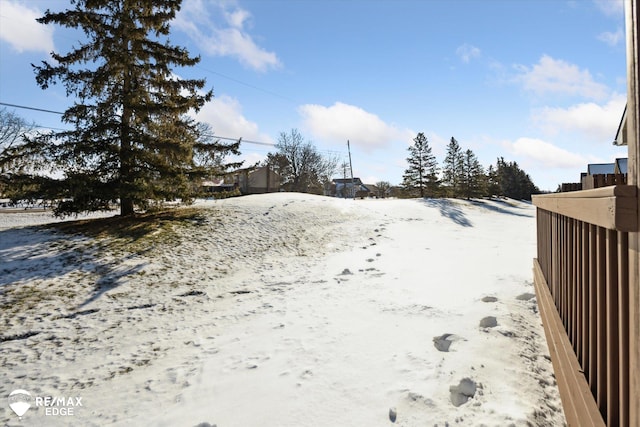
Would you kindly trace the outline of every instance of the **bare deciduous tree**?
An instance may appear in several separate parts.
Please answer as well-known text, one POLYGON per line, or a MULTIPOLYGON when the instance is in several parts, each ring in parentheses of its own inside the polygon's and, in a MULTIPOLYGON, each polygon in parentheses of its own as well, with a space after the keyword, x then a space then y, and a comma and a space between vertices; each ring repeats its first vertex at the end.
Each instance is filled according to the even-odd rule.
POLYGON ((23 118, 16 114, 15 112, 7 110, 5 107, 0 110, 0 153, 1 153, 9 149, 15 144, 21 140, 24 135, 34 130, 36 126, 35 123, 29 123, 23 118))
POLYGON ((276 145, 277 153, 268 155, 273 161, 277 159, 284 188, 290 191, 301 192, 319 191, 337 170, 338 158, 334 156, 323 156, 310 141, 306 141, 297 129, 293 129, 288 133, 282 132, 276 145))

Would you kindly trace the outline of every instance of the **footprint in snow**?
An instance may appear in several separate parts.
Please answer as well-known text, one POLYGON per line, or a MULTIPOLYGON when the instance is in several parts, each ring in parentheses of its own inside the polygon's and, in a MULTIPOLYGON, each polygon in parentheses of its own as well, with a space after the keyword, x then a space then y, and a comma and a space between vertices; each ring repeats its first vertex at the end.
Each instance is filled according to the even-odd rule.
POLYGON ((497 326, 498 325, 496 317, 492 316, 488 316, 481 319, 479 326, 483 328, 492 328, 497 326))
POLYGON ((517 296, 516 299, 517 300, 523 301, 527 301, 532 299, 535 298, 535 294, 531 293, 524 293, 522 294, 517 296))
POLYGON ((472 379, 468 378, 463 378, 458 385, 450 386, 450 400, 454 406, 458 407, 466 403, 469 399, 474 397, 477 389, 477 384, 472 379))
POLYGON ((433 337, 433 342, 436 349, 442 352, 449 352, 450 347, 452 343, 456 341, 463 340, 463 338, 453 334, 445 333, 444 335, 433 337))
POLYGON ((392 423, 395 423, 397 416, 397 411, 395 407, 393 407, 389 409, 389 418, 392 423))

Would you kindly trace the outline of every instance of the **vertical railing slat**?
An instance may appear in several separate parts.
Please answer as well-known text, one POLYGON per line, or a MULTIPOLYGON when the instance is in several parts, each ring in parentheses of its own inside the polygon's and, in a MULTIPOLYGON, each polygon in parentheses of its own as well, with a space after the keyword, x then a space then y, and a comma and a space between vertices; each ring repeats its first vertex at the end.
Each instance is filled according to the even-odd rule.
POLYGON ((569 247, 568 218, 561 216, 562 226, 562 246, 563 250, 562 261, 562 281, 561 285, 562 301, 562 316, 564 327, 568 331, 569 320, 568 311, 568 293, 569 271, 568 265, 569 263, 569 247))
POLYGON ((615 426, 619 425, 618 419, 619 409, 619 377, 618 372, 619 366, 618 353, 619 349, 618 336, 619 332, 618 327, 618 264, 617 257, 618 253, 617 232, 614 230, 606 230, 606 258, 605 262, 606 266, 606 349, 607 353, 606 362, 606 366, 607 411, 606 415, 607 425, 611 426, 615 426))
POLYGON ((622 232, 618 232, 618 275, 619 279, 618 286, 618 308, 619 338, 619 395, 620 407, 619 426, 630 426, 629 413, 629 349, 629 324, 630 320, 629 315, 629 252, 628 233, 622 232))
POLYGON ((601 413, 606 415, 607 411, 606 375, 607 371, 606 350, 607 345, 606 312, 606 230, 597 226, 597 274, 596 281, 597 285, 596 296, 596 324, 597 334, 596 387, 596 400, 601 413))
POLYGON ((578 220, 574 219, 571 225, 571 233, 573 237, 573 247, 571 250, 571 257, 573 260, 573 264, 571 269, 573 276, 573 280, 571 280, 571 292, 573 296, 571 300, 572 313, 571 320, 573 327, 573 351, 577 352, 580 345, 580 324, 578 323, 578 319, 580 312, 580 299, 579 288, 578 286, 580 282, 580 261, 579 257, 580 253, 580 235, 578 232, 578 220))
POLYGON ((581 222, 582 243, 581 248, 581 267, 582 309, 583 316, 581 320, 582 338, 582 351, 580 360, 582 368, 585 373, 588 372, 588 358, 589 336, 589 283, 588 279, 589 275, 589 239, 588 224, 581 222))
POLYGON ((576 242, 574 255, 576 260, 575 269, 576 278, 574 284, 576 293, 576 297, 574 302, 576 306, 575 327, 575 340, 574 347, 579 362, 581 360, 583 351, 583 327, 582 323, 583 313, 583 308, 582 304, 584 300, 584 296, 582 290, 583 277, 582 274, 582 266, 583 262, 582 253, 582 249, 584 245, 582 238, 582 221, 576 221, 575 228, 576 242))
POLYGON ((596 372, 598 343, 597 336, 597 267, 598 263, 597 238, 597 227, 594 225, 589 225, 589 251, 590 255, 589 278, 589 344, 590 342, 588 361, 589 370, 588 381, 591 387, 592 392, 595 396, 597 392, 597 379, 596 372))

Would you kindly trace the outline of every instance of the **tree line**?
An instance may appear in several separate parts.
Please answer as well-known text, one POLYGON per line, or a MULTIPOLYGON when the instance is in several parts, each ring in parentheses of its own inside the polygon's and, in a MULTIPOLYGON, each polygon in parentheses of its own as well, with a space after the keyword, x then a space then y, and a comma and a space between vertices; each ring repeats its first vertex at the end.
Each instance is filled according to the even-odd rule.
MULTIPOLYGON (((200 194, 199 182, 208 177, 223 175, 240 167, 242 162, 226 161, 230 154, 239 154, 240 141, 226 144, 217 139, 208 124, 194 120, 192 116, 213 98, 213 91, 205 89, 206 79, 182 79, 174 70, 196 66, 200 58, 169 42, 170 24, 180 7, 181 0, 164 0, 141 2, 76 0, 66 11, 54 12, 48 10, 36 21, 82 31, 87 37, 67 53, 52 52, 53 61, 32 64, 37 84, 44 90, 61 83, 72 103, 62 114, 62 120, 71 130, 40 131, 9 112, 2 110, 0 126, 0 193, 14 200, 44 199, 52 202, 57 216, 108 209, 118 203, 121 215, 133 215, 136 209, 148 209, 150 204, 177 199, 188 202, 200 194)), ((408 196, 437 197, 476 197, 495 194, 528 199, 537 189, 515 162, 508 163, 501 159, 485 172, 470 149, 463 152, 453 137, 440 172, 425 135, 420 132, 410 148, 409 165, 403 178, 403 193, 408 196)), ((289 133, 281 132, 276 148, 262 163, 280 175, 283 190, 320 193, 338 170, 339 158, 322 154, 294 128, 289 133)), ((379 188, 389 187, 388 183, 380 182, 379 188)))
POLYGON ((501 196, 524 200, 531 200, 531 195, 540 193, 539 189, 532 181, 529 175, 519 167, 515 161, 507 162, 502 157, 498 158, 495 165, 490 165, 487 170, 481 165, 473 151, 469 149, 463 151, 458 141, 452 136, 448 145, 443 163, 439 166, 428 140, 422 131, 413 139, 414 143, 409 147, 408 166, 404 173, 401 188, 403 197, 435 197, 472 198, 492 196, 501 196))

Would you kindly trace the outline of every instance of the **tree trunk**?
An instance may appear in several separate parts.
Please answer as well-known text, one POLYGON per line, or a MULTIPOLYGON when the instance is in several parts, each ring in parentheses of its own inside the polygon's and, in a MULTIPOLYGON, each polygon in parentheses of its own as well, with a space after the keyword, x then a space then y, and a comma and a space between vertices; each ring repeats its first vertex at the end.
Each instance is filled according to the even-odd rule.
MULTIPOLYGON (((132 179, 131 174, 132 158, 131 143, 130 124, 133 111, 129 106, 131 87, 131 81, 129 75, 125 73, 123 85, 124 98, 123 103, 123 109, 120 127, 120 151, 119 155, 120 165, 120 180, 119 184, 120 208, 120 212, 121 216, 128 216, 134 214, 134 204, 131 195, 132 179)), ((124 45, 128 49, 128 41, 124 45)))
POLYGON ((121 200, 120 213, 121 216, 126 216, 133 215, 134 213, 134 207, 133 200, 129 198, 122 198, 121 200))

